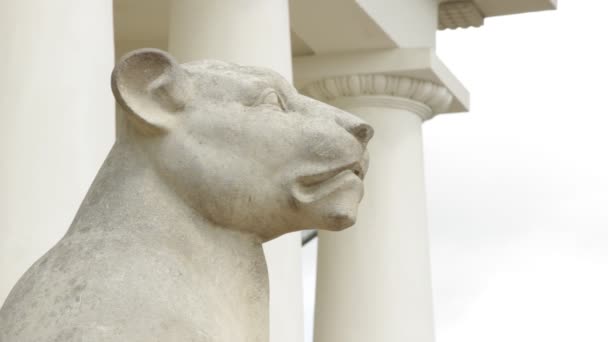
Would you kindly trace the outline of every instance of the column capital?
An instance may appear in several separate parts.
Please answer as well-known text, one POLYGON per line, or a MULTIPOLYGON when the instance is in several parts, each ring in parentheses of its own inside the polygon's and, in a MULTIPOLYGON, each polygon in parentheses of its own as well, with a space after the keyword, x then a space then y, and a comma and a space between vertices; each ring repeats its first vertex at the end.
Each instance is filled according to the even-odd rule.
POLYGON ((356 74, 354 75, 330 77, 309 84, 301 90, 304 94, 317 99, 334 105, 377 106, 404 109, 419 115, 423 121, 431 118, 435 115, 447 111, 453 100, 453 96, 446 87, 429 81, 415 79, 410 77, 381 74, 356 74))
POLYGON ((428 118, 441 113, 468 112, 469 102, 469 93, 461 83, 437 57, 432 48, 421 48, 399 49, 381 49, 328 54, 293 58, 295 86, 304 93, 324 101, 341 98, 351 98, 359 96, 375 96, 392 97, 417 102, 429 108, 430 114, 424 114, 428 118))

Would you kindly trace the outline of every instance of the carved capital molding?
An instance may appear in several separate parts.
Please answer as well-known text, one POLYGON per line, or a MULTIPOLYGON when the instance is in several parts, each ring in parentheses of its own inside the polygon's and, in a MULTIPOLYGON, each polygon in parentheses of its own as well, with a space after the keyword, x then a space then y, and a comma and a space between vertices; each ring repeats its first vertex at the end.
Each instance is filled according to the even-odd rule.
POLYGON ((423 120, 427 120, 440 113, 447 111, 453 101, 453 96, 446 87, 431 82, 408 77, 379 74, 358 74, 328 78, 308 84, 301 89, 304 94, 322 101, 338 104, 345 101, 352 103, 356 102, 362 104, 402 108, 410 111, 420 116, 423 120))
POLYGON ((473 1, 448 1, 440 4, 439 13, 439 30, 460 28, 479 27, 483 25, 485 16, 473 1))

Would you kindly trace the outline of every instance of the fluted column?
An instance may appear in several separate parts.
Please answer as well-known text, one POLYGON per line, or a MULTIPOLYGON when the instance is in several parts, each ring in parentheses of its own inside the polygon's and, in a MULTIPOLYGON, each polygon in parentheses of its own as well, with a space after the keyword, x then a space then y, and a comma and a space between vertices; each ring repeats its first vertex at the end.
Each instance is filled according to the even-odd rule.
MULTIPOLYGON (((199 59, 218 59, 248 65, 262 66, 276 70, 288 79, 292 79, 288 0, 232 0, 228 1, 212 0, 172 0, 171 7, 169 37, 169 51, 179 60, 183 62, 199 59)), ((292 233, 266 243, 264 247, 269 273, 270 299, 270 342, 303 342, 303 321, 301 267, 301 239, 299 233, 292 233)))
POLYGON ((114 100, 111 92, 109 78, 114 63, 112 16, 112 1, 108 0, 21 0, 2 2, 0 13, 0 44, 2 48, 0 59, 0 165, 0 306, 20 276, 40 257, 60 239, 67 230, 90 184, 114 140, 114 100))
POLYGON ((426 217, 421 123, 446 110, 453 100, 450 92, 443 86, 406 77, 375 74, 365 74, 330 78, 310 84, 303 90, 306 94, 360 116, 375 128, 375 136, 369 144, 371 163, 365 182, 365 195, 355 227, 341 232, 320 232, 319 243, 315 330, 315 342, 333 342, 338 341, 361 342, 377 341, 388 342, 430 342, 434 340, 428 237, 426 217))

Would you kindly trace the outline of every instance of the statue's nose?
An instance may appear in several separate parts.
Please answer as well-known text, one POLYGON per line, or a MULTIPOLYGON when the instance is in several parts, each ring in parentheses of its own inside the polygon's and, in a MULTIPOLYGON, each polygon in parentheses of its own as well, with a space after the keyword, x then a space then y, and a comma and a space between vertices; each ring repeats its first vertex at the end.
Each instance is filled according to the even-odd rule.
POLYGON ((360 144, 366 145, 373 136, 374 132, 373 128, 367 123, 361 121, 344 128, 349 132, 356 138, 362 143, 360 144))
POLYGON ((355 137, 361 144, 365 146, 370 140, 374 134, 374 129, 367 123, 353 114, 343 111, 335 111, 335 118, 336 122, 355 137))
POLYGON ((343 128, 352 135, 365 147, 374 135, 374 129, 367 123, 355 115, 342 110, 338 108, 325 105, 324 107, 326 110, 322 111, 323 115, 327 115, 333 118, 337 124, 343 128))

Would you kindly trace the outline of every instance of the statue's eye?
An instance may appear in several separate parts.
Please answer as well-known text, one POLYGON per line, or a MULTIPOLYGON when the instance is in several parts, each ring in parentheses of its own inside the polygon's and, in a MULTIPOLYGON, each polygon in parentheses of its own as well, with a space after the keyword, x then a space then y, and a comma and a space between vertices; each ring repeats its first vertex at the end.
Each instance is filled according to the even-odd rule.
POLYGON ((276 91, 272 90, 270 91, 269 91, 263 95, 262 100, 260 104, 263 104, 275 106, 279 108, 283 111, 286 109, 283 100, 279 94, 276 91))

